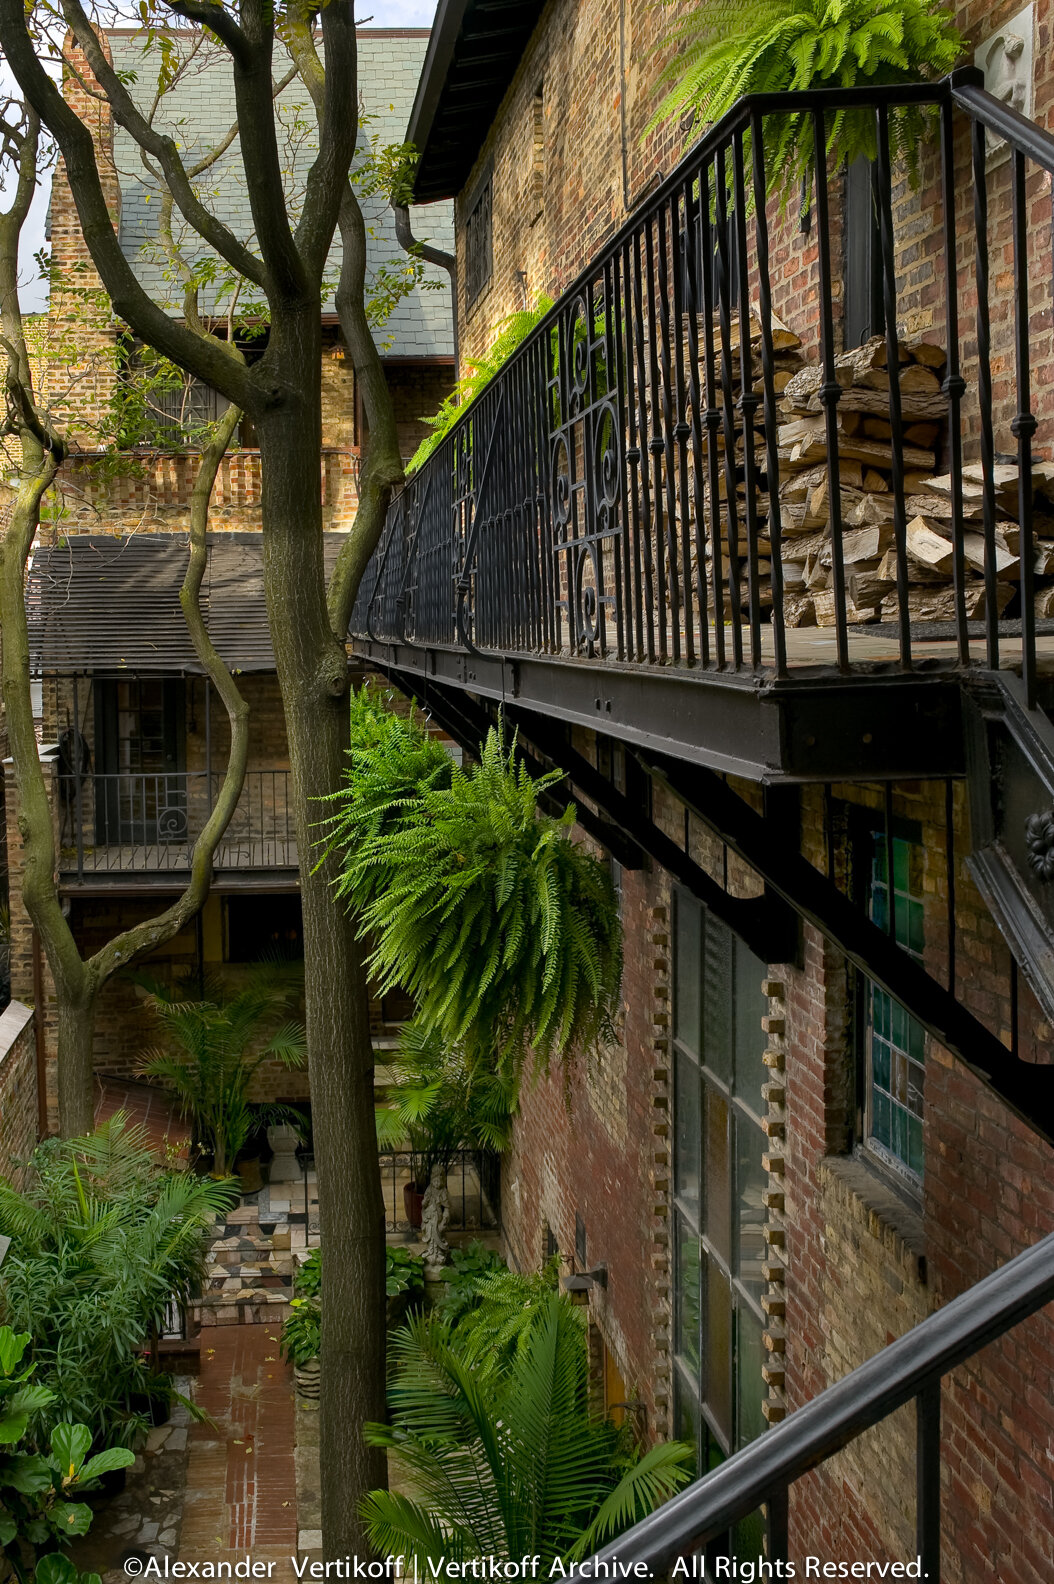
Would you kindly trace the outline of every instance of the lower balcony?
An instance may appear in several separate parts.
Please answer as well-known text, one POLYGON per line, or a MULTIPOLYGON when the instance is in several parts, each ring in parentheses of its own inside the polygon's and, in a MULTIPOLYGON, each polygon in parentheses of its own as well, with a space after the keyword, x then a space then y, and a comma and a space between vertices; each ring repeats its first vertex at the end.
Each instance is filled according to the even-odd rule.
MULTIPOLYGON (((102 877, 184 875, 189 873, 194 845, 214 807, 222 782, 222 774, 203 770, 183 772, 55 775, 60 877, 67 884, 102 877)), ((214 855, 216 873, 297 870, 298 853, 289 797, 289 771, 285 769, 248 770, 238 804, 214 855)))

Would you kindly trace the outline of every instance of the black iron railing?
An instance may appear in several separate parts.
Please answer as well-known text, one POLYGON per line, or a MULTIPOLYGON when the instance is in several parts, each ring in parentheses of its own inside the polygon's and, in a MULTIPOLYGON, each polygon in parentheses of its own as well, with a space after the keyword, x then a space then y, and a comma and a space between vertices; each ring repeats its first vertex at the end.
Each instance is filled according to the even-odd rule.
MULTIPOLYGON (((221 773, 195 772, 58 775, 60 873, 82 876, 105 872, 150 873, 188 870, 194 843, 212 812, 222 781, 221 773)), ((238 803, 216 851, 214 864, 217 870, 285 869, 297 866, 297 844, 289 797, 288 770, 248 770, 238 803)))
MULTIPOLYGON (((451 1211, 448 1231, 494 1231, 500 1228, 500 1157, 492 1151, 461 1148, 454 1152, 447 1166, 446 1179, 451 1211)), ((421 1226, 422 1195, 412 1180, 412 1171, 418 1163, 408 1152, 396 1150, 382 1150, 379 1155, 386 1210, 386 1231, 391 1232, 411 1232, 421 1226)))
POLYGON ((1047 356, 1050 333, 1050 191, 1054 138, 985 92, 970 68, 933 85, 772 95, 745 100, 714 127, 569 289, 396 498, 356 606, 351 628, 365 653, 397 652, 399 665, 429 669, 421 652, 550 656, 651 666, 789 674, 825 662, 843 673, 887 667, 1020 664, 1034 699, 1037 631, 1032 480, 1035 427, 1031 365, 1038 337, 1047 356), (881 603, 852 581, 846 499, 849 460, 866 469, 867 445, 849 443, 839 408, 845 393, 834 307, 840 269, 836 172, 817 169, 806 227, 767 203, 763 129, 775 115, 809 118, 820 147, 845 109, 867 114, 877 144, 871 179, 885 343, 876 364, 898 369, 908 328, 920 328, 947 354, 925 400, 901 394, 901 379, 879 380, 855 418, 876 420, 888 507, 881 603), (826 548, 806 561, 779 489, 794 461, 771 312, 790 314, 774 284, 775 259, 782 276, 803 260, 819 302, 803 348, 815 367, 809 428, 827 467, 826 548), (923 479, 943 470, 948 540, 947 595, 928 624, 909 532, 923 479), (910 105, 932 115, 932 137, 920 153, 923 181, 914 195, 891 157, 891 123, 910 105), (821 633, 804 636, 795 626, 803 577, 823 584, 821 633), (926 447, 912 437, 921 411, 938 432, 926 447), (1012 503, 998 465, 1010 460, 1020 469, 1012 503), (1006 566, 1020 562, 1010 591, 1006 566), (1003 536, 1010 507, 1013 546, 1003 536))
MULTIPOLYGON (((652 1514, 598 1554, 597 1563, 645 1564, 652 1577, 663 1578, 675 1558, 693 1553, 727 1554, 729 1531, 761 1506, 765 1507, 768 1561, 788 1562, 789 1491, 792 1483, 908 1402, 914 1401, 917 1415, 917 1552, 922 1560, 922 1577, 939 1584, 941 1549, 941 1384, 944 1376, 1054 1299, 1054 1234, 1012 1260, 941 1309, 652 1514)), ((597 1566, 592 1577, 616 1576, 597 1566)))

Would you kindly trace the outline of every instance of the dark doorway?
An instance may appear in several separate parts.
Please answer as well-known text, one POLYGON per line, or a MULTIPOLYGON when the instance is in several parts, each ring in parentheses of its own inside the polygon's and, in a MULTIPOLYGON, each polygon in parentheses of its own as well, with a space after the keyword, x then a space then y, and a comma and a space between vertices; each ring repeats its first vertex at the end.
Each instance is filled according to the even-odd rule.
POLYGON ((185 766, 185 686, 182 678, 132 678, 104 679, 95 682, 96 797, 95 802, 96 841, 109 845, 152 844, 186 841, 187 835, 187 808, 185 766))
POLYGON ((874 191, 874 163, 862 157, 845 167, 844 336, 846 350, 861 345, 873 336, 884 334, 885 324, 882 294, 881 245, 874 191))

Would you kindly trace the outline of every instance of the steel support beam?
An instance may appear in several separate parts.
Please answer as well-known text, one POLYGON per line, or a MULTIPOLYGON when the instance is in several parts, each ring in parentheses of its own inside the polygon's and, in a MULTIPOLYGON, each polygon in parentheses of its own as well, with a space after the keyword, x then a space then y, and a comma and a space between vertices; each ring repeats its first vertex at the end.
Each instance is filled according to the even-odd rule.
POLYGON ((665 757, 640 756, 649 769, 657 776, 805 919, 814 925, 862 972, 907 1009, 929 1034, 996 1092, 1007 1105, 1047 1141, 1054 1144, 1054 1067, 1026 1062, 1017 1057, 926 970, 903 951, 826 877, 771 830, 767 822, 711 771, 665 757))

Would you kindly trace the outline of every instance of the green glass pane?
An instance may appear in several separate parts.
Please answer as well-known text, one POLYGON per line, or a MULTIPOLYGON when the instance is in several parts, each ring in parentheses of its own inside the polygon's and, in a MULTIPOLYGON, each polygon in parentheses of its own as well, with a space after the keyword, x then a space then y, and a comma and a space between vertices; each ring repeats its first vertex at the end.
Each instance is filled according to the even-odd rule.
POLYGON ((874 1086, 888 1092, 890 1084, 890 1054, 888 1046, 885 1041, 873 1034, 872 1041, 872 1075, 874 1086))
POLYGON ((875 1032, 888 1041, 891 1033, 891 1000, 884 992, 874 989, 872 999, 872 1013, 875 1032))
POLYGON ((729 1154, 729 1117, 728 1104, 724 1096, 709 1084, 704 1089, 704 1192, 703 1225, 708 1239, 727 1265, 731 1260, 731 1178, 729 1154))
POLYGON ((923 1115, 924 1092, 923 1088, 924 1076, 923 1069, 912 1063, 908 1064, 908 1084, 907 1107, 911 1115, 918 1117, 923 1115))
POLYGON ((893 842, 894 884, 897 891, 907 891, 910 887, 910 844, 899 838, 895 838, 893 842))
POLYGON ((767 976, 767 967, 739 940, 735 939, 734 947, 735 1023, 735 1071, 733 1083, 734 1091, 756 1115, 764 1115, 767 1110, 760 1091, 770 1076, 762 1058, 768 1041, 760 1023, 769 1011, 768 998, 762 993, 762 982, 767 976))
POLYGON ((924 1060, 926 1035, 922 1025, 913 1019, 909 1019, 907 1030, 907 1050, 915 1061, 920 1063, 924 1060))
POLYGON ((907 1115, 903 1107, 894 1103, 891 1107, 891 1137, 889 1146, 893 1154, 900 1160, 906 1160, 907 1154, 907 1134, 906 1123, 907 1115))
POLYGON ((732 1444, 732 1385, 733 1363, 732 1348, 733 1338, 731 1296, 729 1283, 711 1258, 705 1261, 706 1305, 705 1378, 705 1402, 719 1433, 727 1445, 732 1444))
POLYGON ((701 1145, 700 1131, 701 1123, 700 1111, 701 1103, 699 1069, 693 1060, 678 1050, 675 1054, 674 1113, 674 1174, 675 1194, 683 1209, 687 1211, 698 1226, 700 1185, 701 1145))
POLYGON ((873 920, 880 929, 884 931, 888 930, 888 906, 886 890, 877 888, 873 891, 871 912, 873 920))
POLYGON ((923 1126, 921 1118, 917 1116, 909 1116, 908 1121, 908 1158, 907 1163, 912 1171, 921 1178, 923 1174, 924 1162, 923 1139, 923 1126))
POLYGON ((735 1256, 733 1270, 748 1291, 759 1297, 764 1285, 762 1274, 765 1250, 763 1231, 767 1218, 767 1212, 763 1203, 763 1194, 767 1185, 767 1177, 762 1164, 765 1136, 754 1122, 737 1109, 734 1118, 736 1134, 736 1196, 737 1230, 735 1256))
POLYGON ((873 852, 872 881, 873 887, 885 884, 887 876, 887 858, 885 842, 882 834, 875 832, 873 838, 873 852))
POLYGON ((906 944, 913 953, 922 954, 924 947, 924 909, 921 903, 915 902, 908 902, 904 905, 907 916, 907 931, 906 944))
POLYGON ((686 1442, 695 1448, 698 1460, 700 1425, 700 1417, 698 1387, 694 1388, 684 1380, 680 1370, 676 1370, 674 1380, 674 1414, 675 1438, 686 1442))
POLYGON ((891 1037, 892 1043, 902 1050, 906 1048, 908 1016, 903 1007, 897 1002, 891 1002, 891 1037))
POLYGON ((700 1373, 700 1249, 698 1236, 679 1214, 675 1214, 675 1238, 676 1260, 674 1305, 675 1352, 682 1363, 697 1380, 700 1373))
POLYGON ((890 1102, 887 1096, 876 1090, 873 1095, 872 1133, 877 1142, 889 1148, 891 1141, 890 1110, 890 1102))
POLYGON ((701 1039, 701 909, 698 903, 678 891, 675 901, 674 972, 674 997, 673 1016, 675 1037, 695 1053, 699 1054, 701 1039))
POLYGON ((704 1065, 724 1084, 731 1082, 733 1050, 733 936, 728 928, 706 915, 703 946, 704 968, 702 1053, 704 1065))
POLYGON ((761 1404, 768 1393, 761 1373, 765 1358, 762 1322, 747 1305, 740 1302, 737 1308, 737 1413, 736 1442, 737 1448, 747 1444, 761 1434, 766 1427, 761 1404))

